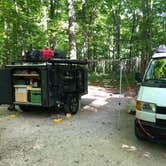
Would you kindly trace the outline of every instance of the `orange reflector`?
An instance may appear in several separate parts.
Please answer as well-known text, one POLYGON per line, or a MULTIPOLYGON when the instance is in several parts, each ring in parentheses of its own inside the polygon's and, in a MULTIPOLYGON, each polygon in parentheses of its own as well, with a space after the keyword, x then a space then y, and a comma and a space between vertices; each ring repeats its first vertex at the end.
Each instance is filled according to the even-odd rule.
POLYGON ((136 107, 135 105, 136 109, 136 110, 140 110, 141 108, 141 102, 137 100, 136 101, 136 107))

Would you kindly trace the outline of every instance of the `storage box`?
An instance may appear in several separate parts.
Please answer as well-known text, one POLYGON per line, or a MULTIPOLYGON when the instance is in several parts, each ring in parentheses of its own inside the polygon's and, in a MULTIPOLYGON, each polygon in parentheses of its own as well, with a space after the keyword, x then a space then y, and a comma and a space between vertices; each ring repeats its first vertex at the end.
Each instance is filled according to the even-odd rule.
POLYGON ((39 88, 32 88, 30 91, 30 102, 32 103, 36 103, 40 104, 41 102, 41 89, 39 88))
POLYGON ((25 85, 16 85, 14 86, 15 90, 15 101, 18 102, 28 102, 28 97, 27 86, 25 85))

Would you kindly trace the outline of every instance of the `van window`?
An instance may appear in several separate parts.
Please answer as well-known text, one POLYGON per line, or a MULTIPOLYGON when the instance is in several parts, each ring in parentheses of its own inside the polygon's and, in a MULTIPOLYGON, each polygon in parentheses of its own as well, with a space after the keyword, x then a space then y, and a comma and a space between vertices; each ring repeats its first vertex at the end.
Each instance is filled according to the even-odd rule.
POLYGON ((166 58, 161 58, 163 59, 154 59, 152 60, 150 65, 146 73, 143 81, 147 83, 145 84, 156 84, 156 86, 160 85, 157 83, 162 83, 163 85, 163 82, 166 86, 166 58))

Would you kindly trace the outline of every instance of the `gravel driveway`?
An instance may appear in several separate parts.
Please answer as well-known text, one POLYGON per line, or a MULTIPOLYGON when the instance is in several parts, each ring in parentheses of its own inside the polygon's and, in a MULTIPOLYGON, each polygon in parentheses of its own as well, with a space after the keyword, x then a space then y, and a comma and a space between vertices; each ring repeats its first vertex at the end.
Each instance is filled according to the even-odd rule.
POLYGON ((132 100, 126 97, 116 95, 106 89, 99 87, 90 86, 88 95, 83 96, 82 100, 81 111, 74 116, 68 118, 62 114, 58 114, 54 112, 46 111, 32 111, 30 110, 26 112, 11 112, 7 111, 7 107, 3 106, 0 107, 0 166, 118 166, 145 166, 149 165, 154 166, 166 166, 166 146, 164 145, 146 142, 137 140, 134 134, 134 115, 130 115, 127 111, 132 100), (54 122, 55 118, 60 116, 62 120, 60 123, 54 122), (120 117, 118 116, 120 112, 120 117))

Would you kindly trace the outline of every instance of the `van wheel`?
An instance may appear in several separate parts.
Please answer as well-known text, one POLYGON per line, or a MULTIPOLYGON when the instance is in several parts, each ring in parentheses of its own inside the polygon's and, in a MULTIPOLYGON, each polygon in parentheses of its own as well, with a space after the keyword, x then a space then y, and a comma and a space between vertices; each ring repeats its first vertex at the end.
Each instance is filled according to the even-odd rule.
POLYGON ((76 114, 80 108, 80 101, 79 97, 73 95, 69 95, 66 100, 64 107, 64 112, 67 113, 76 114))

